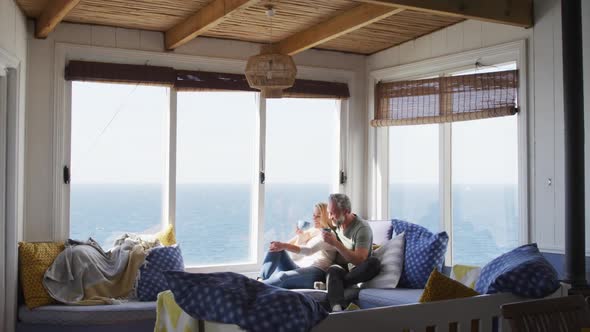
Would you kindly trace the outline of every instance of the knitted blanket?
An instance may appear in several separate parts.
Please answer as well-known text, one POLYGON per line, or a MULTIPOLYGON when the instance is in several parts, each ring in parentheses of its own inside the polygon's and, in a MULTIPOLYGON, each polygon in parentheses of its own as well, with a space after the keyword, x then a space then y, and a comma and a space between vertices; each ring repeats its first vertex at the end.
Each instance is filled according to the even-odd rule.
POLYGON ((120 242, 108 252, 104 252, 100 246, 91 239, 86 242, 68 241, 65 250, 57 257, 52 265, 45 273, 43 283, 48 292, 55 300, 68 304, 88 305, 107 304, 118 304, 117 299, 124 299, 130 296, 133 292, 139 269, 145 260, 146 252, 139 242, 128 238, 120 242))

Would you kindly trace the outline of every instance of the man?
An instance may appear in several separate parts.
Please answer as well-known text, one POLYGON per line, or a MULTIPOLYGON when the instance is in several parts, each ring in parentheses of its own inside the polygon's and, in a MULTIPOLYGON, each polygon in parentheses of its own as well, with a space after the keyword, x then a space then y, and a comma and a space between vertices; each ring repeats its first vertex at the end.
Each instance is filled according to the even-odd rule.
POLYGON ((360 282, 368 281, 377 275, 380 270, 380 261, 371 256, 373 236, 372 231, 368 223, 352 213, 350 200, 345 194, 331 194, 328 203, 328 215, 336 228, 335 232, 325 231, 322 234, 324 241, 334 247, 337 251, 336 264, 329 268, 327 274, 327 282, 328 298, 332 311, 340 311, 348 305, 344 295, 344 289, 360 282))

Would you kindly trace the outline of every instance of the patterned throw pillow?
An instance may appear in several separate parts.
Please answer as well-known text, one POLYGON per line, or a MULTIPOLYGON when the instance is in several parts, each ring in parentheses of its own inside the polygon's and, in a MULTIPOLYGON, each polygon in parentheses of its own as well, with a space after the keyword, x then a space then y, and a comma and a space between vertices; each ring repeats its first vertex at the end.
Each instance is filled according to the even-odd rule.
POLYGON ((397 235, 373 252, 373 256, 379 259, 381 263, 381 269, 378 275, 367 282, 361 283, 361 288, 395 288, 399 281, 403 267, 404 251, 404 233, 402 233, 397 235))
POLYGON ((160 232, 156 233, 156 238, 159 240, 162 245, 166 246, 170 246, 176 244, 175 231, 173 225, 169 224, 168 224, 164 230, 160 232))
POLYGON ((481 272, 481 268, 476 266, 472 266, 456 264, 452 267, 451 276, 450 274, 451 279, 456 280, 460 282, 464 285, 469 287, 473 289, 475 288, 475 284, 479 278, 481 272))
POLYGON ((154 248, 149 251, 145 262, 140 269, 140 275, 137 288, 137 296, 140 301, 156 301, 158 293, 169 289, 166 279, 163 273, 165 271, 184 271, 184 267, 183 260, 180 249, 177 245, 165 247, 158 247, 154 248))
POLYGON ((516 295, 529 298, 541 298, 549 295, 556 291, 560 286, 556 270, 551 265, 542 255, 539 251, 536 243, 523 245, 498 257, 489 263, 482 269, 481 274, 475 288, 478 292, 490 294, 502 292, 510 292, 516 295))
POLYGON ((439 272, 435 269, 431 274, 421 297, 419 300, 420 303, 461 298, 470 297, 479 295, 479 293, 457 281, 450 278, 439 272))
POLYGON ((391 234, 399 234, 405 231, 405 249, 403 269, 398 285, 401 288, 419 289, 424 288, 431 272, 435 268, 441 271, 448 242, 448 236, 446 232, 434 234, 424 227, 401 220, 393 219, 392 222, 391 234))
POLYGON ((57 302, 52 299, 43 286, 43 278, 46 271, 53 263, 55 259, 64 249, 64 243, 60 242, 56 243, 52 242, 41 242, 37 243, 19 242, 18 246, 19 252, 19 266, 20 282, 23 292, 26 306, 30 309, 41 306, 57 302))

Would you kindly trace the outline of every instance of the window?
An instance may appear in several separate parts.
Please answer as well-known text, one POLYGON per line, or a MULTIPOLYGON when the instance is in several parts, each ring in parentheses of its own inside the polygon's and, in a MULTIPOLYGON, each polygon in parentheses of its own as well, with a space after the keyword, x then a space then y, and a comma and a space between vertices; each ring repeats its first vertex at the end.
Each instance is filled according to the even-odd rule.
MULTIPOLYGON (((390 218, 402 219, 419 224, 434 231, 446 230, 451 239, 445 265, 462 264, 483 266, 494 258, 526 241, 526 172, 522 160, 526 154, 526 122, 525 105, 517 101, 519 108, 517 115, 476 120, 424 125, 392 126, 385 129, 377 129, 376 135, 377 151, 387 153, 387 159, 377 158, 388 161, 387 186, 375 185, 382 190, 388 190, 387 201, 384 202, 390 218), (379 130, 386 130, 388 135, 378 135, 379 130)), ((514 43, 513 50, 506 51, 507 47, 497 52, 490 49, 482 50, 476 61, 488 64, 484 67, 473 68, 473 59, 462 59, 457 56, 426 61, 410 65, 402 70, 376 72, 375 82, 402 81, 419 77, 432 77, 432 73, 448 76, 511 70, 524 67, 524 43, 514 43)), ((525 69, 519 69, 520 78, 526 77, 525 69)), ((378 218, 380 210, 375 209, 378 218)))
POLYGON ((115 238, 127 232, 137 233, 155 231, 160 228, 161 220, 163 165, 163 129, 162 120, 168 109, 169 99, 169 89, 162 87, 116 84, 72 82, 71 138, 70 237, 77 239, 86 239, 90 236, 108 249, 115 238))
POLYGON ((439 145, 439 125, 420 125, 416 126, 403 126, 391 127, 389 131, 389 199, 390 217, 405 220, 421 225, 429 229, 436 230, 440 229, 439 168, 440 168, 438 151, 439 145))
MULTIPOLYGON (((518 143, 518 116, 510 116, 480 120, 452 123, 452 229, 453 239, 452 258, 454 263, 482 266, 503 253, 519 245, 520 233, 518 210, 518 143)), ((449 75, 463 75, 516 69, 516 63, 509 62, 472 70, 464 70, 452 73, 449 75)))
POLYGON ((453 262, 457 264, 468 264, 482 266, 501 254, 519 245, 520 235, 518 209, 518 163, 517 134, 517 116, 452 123, 452 157, 453 247, 453 262))
POLYGON ((264 245, 266 251, 271 240, 286 241, 294 236, 296 221, 300 219, 311 221, 314 205, 319 202, 326 202, 330 193, 334 191, 339 164, 339 149, 340 101, 328 99, 284 99, 267 99, 267 110, 266 161, 264 245))
POLYGON ((256 261, 251 249, 251 216, 252 185, 254 169, 256 115, 258 111, 257 94, 249 92, 178 92, 177 133, 177 167, 176 224, 177 241, 181 243, 185 264, 191 266, 214 265, 256 261))
POLYGON ((61 178, 64 165, 72 170, 70 185, 56 184, 54 188, 55 237, 86 240, 91 235, 106 249, 110 248, 114 239, 127 233, 154 234, 169 223, 174 225, 187 269, 193 272, 212 272, 222 270, 249 272, 260 269, 265 247, 271 239, 285 241, 292 237, 298 220, 311 219, 314 203, 327 200, 329 194, 340 189, 338 182, 340 166, 347 164, 341 158, 341 141, 346 142, 341 119, 348 119, 349 84, 332 82, 354 78, 354 73, 340 70, 309 71, 311 80, 300 80, 289 92, 293 98, 266 99, 258 92, 248 91, 244 75, 210 71, 222 69, 231 72, 243 70, 244 61, 195 59, 196 71, 177 69, 169 65, 186 63, 186 56, 170 55, 146 65, 145 55, 111 50, 89 49, 59 45, 56 58, 56 73, 65 68, 63 77, 56 80, 56 141, 54 177, 61 178), (108 62, 71 60, 90 57, 108 62), (124 57, 129 63, 110 63, 124 57))

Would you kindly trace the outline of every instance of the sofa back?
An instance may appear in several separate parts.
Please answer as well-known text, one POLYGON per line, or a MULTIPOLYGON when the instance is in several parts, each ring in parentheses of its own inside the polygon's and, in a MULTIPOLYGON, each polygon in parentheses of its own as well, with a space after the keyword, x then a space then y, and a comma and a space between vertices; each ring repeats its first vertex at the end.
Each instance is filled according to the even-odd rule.
POLYGON ((368 220, 369 224, 373 232, 373 242, 376 244, 381 245, 389 240, 388 236, 388 232, 391 227, 391 220, 368 220))

